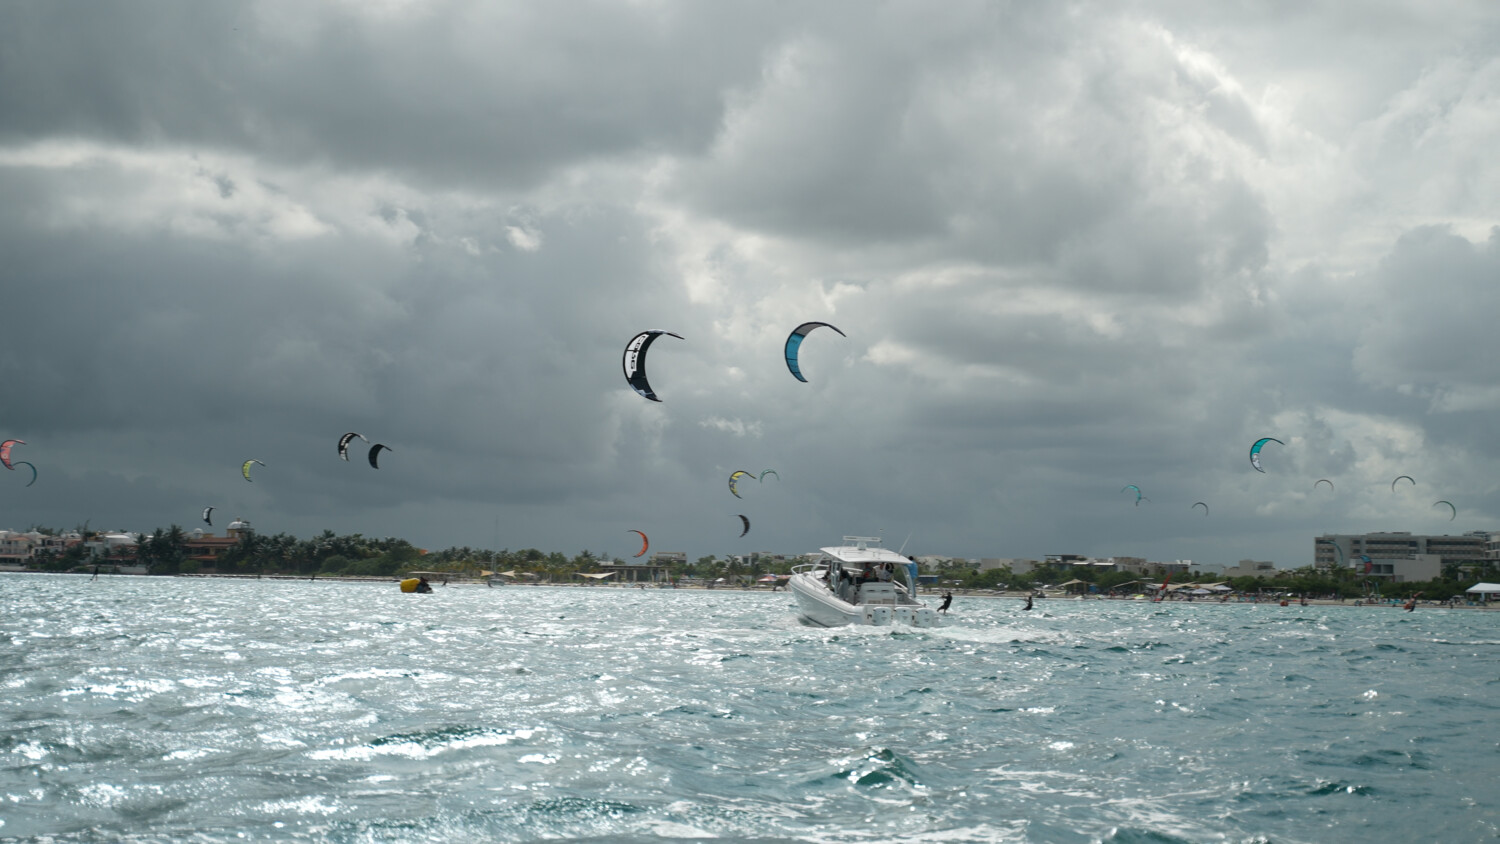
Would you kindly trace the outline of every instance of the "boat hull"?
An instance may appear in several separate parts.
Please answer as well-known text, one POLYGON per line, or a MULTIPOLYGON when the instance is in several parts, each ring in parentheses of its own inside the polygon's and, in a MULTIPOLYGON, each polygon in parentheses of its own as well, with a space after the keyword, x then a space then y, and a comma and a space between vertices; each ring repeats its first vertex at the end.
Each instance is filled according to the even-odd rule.
POLYGON ((826 627, 857 625, 885 626, 898 623, 916 627, 937 627, 939 623, 936 612, 922 604, 885 602, 876 604, 868 603, 853 604, 840 598, 829 589, 821 578, 809 573, 793 574, 789 582, 789 589, 797 602, 800 620, 805 623, 826 627))

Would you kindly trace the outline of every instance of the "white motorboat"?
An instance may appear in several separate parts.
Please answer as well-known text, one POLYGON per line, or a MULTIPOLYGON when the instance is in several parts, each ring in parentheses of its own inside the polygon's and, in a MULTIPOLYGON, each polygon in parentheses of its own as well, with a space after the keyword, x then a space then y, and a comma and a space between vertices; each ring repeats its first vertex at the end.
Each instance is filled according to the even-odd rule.
POLYGON ((828 627, 848 625, 887 625, 898 623, 918 627, 937 627, 940 623, 938 613, 915 598, 916 565, 900 554, 877 546, 880 538, 845 536, 843 545, 822 548, 812 562, 794 566, 788 586, 797 601, 800 618, 807 623, 828 627))

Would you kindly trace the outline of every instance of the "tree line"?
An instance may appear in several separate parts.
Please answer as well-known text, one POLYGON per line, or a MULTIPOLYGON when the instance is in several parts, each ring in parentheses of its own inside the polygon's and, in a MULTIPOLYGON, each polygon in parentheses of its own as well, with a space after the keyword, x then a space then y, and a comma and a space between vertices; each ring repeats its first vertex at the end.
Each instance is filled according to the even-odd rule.
MULTIPOLYGON (((427 553, 401 538, 371 538, 361 534, 339 535, 328 529, 312 539, 301 539, 286 533, 269 535, 247 532, 211 563, 214 571, 227 574, 282 574, 311 576, 393 576, 416 569, 473 577, 484 571, 514 571, 543 581, 570 582, 580 573, 597 573, 601 564, 624 564, 620 558, 606 559, 586 550, 572 556, 532 548, 495 550, 463 546, 427 553)), ((1500 579, 1500 559, 1445 565, 1439 578, 1424 582, 1397 582, 1367 577, 1352 569, 1321 570, 1308 567, 1272 577, 1236 577, 1224 581, 1237 592, 1282 591, 1305 596, 1405 598, 1415 594, 1437 601, 1451 597, 1486 579, 1500 579)), ((1042 565, 1023 575, 1006 569, 976 570, 965 560, 948 560, 938 566, 940 585, 965 589, 1003 589, 1024 592, 1077 579, 1103 593, 1130 585, 1142 576, 1132 572, 1099 572, 1088 568, 1042 565)), ((754 554, 699 557, 695 562, 673 561, 664 567, 669 580, 689 579, 746 583, 768 574, 788 574, 795 560, 754 554)), ((137 536, 133 561, 154 574, 198 573, 205 564, 188 556, 189 533, 176 524, 137 536)), ((66 571, 94 564, 81 543, 55 556, 42 556, 34 567, 52 571, 66 571)), ((1178 583, 1217 579, 1212 573, 1192 572, 1177 576, 1178 583)), ((75 529, 87 539, 98 535, 85 526, 75 529)), ((32 526, 35 532, 57 536, 55 529, 32 526)))
MULTIPOLYGON (((535 548, 494 550, 461 546, 428 553, 401 538, 371 538, 361 534, 339 535, 328 529, 308 540, 284 532, 272 535, 247 532, 240 535, 238 542, 207 562, 190 557, 190 533, 176 524, 136 535, 132 563, 145 566, 152 575, 193 574, 209 569, 220 574, 273 574, 311 576, 394 576, 413 570, 452 573, 457 576, 476 576, 485 571, 514 571, 541 580, 562 582, 574 580, 578 573, 597 573, 601 564, 625 564, 620 558, 607 559, 586 550, 570 557, 559 552, 545 552, 535 548)), ((752 555, 748 558, 704 556, 693 563, 676 561, 664 567, 669 578, 729 579, 741 581, 768 573, 788 573, 791 562, 752 555)), ((82 542, 59 554, 39 556, 33 566, 50 572, 91 568, 96 562, 82 542)), ((75 529, 86 541, 101 535, 85 526, 75 529)), ((46 535, 59 535, 55 529, 33 525, 28 529, 46 535)))
MULTIPOLYGON (((1248 593, 1275 591, 1310 597, 1403 599, 1416 595, 1432 600, 1442 600, 1458 595, 1477 583, 1500 576, 1500 560, 1476 560, 1464 565, 1445 564, 1439 577, 1429 581, 1393 581, 1369 577, 1353 569, 1321 570, 1310 566, 1273 577, 1246 576, 1223 579, 1212 573, 1194 571, 1173 576, 1176 582, 1223 582, 1237 592, 1248 593)), ((1026 591, 1078 579, 1101 594, 1129 586, 1143 576, 1132 572, 1100 572, 1089 569, 1042 565, 1025 574, 1015 574, 1007 569, 977 570, 960 561, 949 561, 939 567, 941 583, 965 589, 998 589, 1026 591)), ((1165 577, 1165 571, 1157 570, 1153 577, 1158 582, 1165 577)))

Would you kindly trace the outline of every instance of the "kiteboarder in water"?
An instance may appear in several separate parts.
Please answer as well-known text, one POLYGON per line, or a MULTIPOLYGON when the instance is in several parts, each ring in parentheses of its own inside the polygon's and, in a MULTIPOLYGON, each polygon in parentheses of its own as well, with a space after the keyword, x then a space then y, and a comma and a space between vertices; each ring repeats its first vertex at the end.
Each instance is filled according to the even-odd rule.
POLYGON ((1023 608, 1024 611, 1028 611, 1033 609, 1033 597, 1031 594, 1027 594, 1025 606, 1023 608))
POLYGON ((951 605, 953 597, 951 591, 944 593, 942 601, 939 607, 939 612, 945 615, 951 605))

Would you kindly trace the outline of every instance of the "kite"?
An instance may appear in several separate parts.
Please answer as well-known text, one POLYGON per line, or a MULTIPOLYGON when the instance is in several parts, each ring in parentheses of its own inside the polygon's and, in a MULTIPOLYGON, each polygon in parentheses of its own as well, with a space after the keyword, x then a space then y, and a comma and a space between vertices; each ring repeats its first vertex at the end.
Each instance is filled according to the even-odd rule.
POLYGON ((1325 478, 1326 479, 1320 479, 1314 483, 1314 489, 1316 489, 1318 484, 1324 483, 1328 483, 1331 490, 1335 489, 1334 485, 1332 481, 1325 478))
POLYGON ((1270 437, 1264 437, 1256 441, 1251 447, 1249 454, 1249 458, 1252 465, 1257 471, 1264 473, 1265 470, 1261 467, 1259 456, 1263 447, 1268 443, 1273 442, 1278 444, 1285 445, 1280 440, 1270 437))
POLYGON ((251 481, 250 468, 252 464, 257 464, 263 466, 267 465, 258 460, 252 459, 245 461, 242 465, 242 475, 247 482, 251 481))
POLYGON ((729 478, 728 483, 730 491, 736 498, 741 498, 737 490, 737 483, 741 477, 756 477, 753 474, 742 470, 736 470, 729 478))
POLYGON ((14 464, 18 466, 24 465, 30 468, 32 473, 32 479, 25 485, 28 487, 34 484, 36 481, 38 473, 34 465, 26 461, 18 461, 14 464))
POLYGON ((642 545, 640 551, 632 556, 634 557, 640 557, 645 554, 649 546, 649 541, 646 535, 641 531, 633 529, 627 532, 637 533, 642 538, 642 545))
POLYGON ((1196 503, 1191 507, 1203 506, 1205 510, 1205 516, 1209 515, 1209 509, 1207 504, 1201 501, 1196 503))
POLYGON ((740 537, 742 537, 747 534, 750 527, 750 520, 744 515, 739 515, 737 516, 743 523, 743 528, 740 537))
POLYGON ((378 455, 381 450, 392 450, 387 446, 378 443, 372 446, 368 454, 368 460, 371 467, 377 469, 379 468, 377 461, 378 455))
POLYGON ((368 443, 368 439, 363 435, 356 432, 348 432, 340 437, 338 443, 338 452, 340 457, 348 462, 348 447, 354 438, 358 438, 368 443))
POLYGON ((215 509, 212 505, 203 509, 202 518, 205 523, 212 526, 211 519, 211 512, 215 509))
POLYGON ((1441 505, 1445 505, 1451 509, 1452 513, 1450 517, 1450 521, 1456 519, 1456 507, 1450 502, 1445 500, 1441 500, 1434 503, 1433 507, 1435 508, 1441 505))
POLYGON ((1391 484, 1391 488, 1393 492, 1395 491, 1397 482, 1402 479, 1406 479, 1415 487, 1415 480, 1409 476, 1403 475, 1394 479, 1391 484))
POLYGON ((24 445, 25 441, 14 439, 9 439, 0 444, 0 463, 7 469, 13 470, 14 468, 11 462, 11 451, 14 445, 24 445))
POLYGON ((1128 485, 1122 488, 1121 492, 1125 492, 1130 490, 1134 490, 1136 494, 1135 503, 1137 507, 1143 496, 1139 486, 1133 485, 1128 485))
POLYGON ((779 481, 779 474, 775 470, 771 469, 767 469, 760 473, 759 479, 762 483, 764 478, 767 474, 776 475, 779 481))
POLYGON ((659 336, 664 334, 682 339, 681 335, 663 330, 649 330, 639 333, 628 343, 623 355, 622 366, 626 380, 634 390, 642 396, 652 401, 661 401, 649 385, 645 369, 646 355, 649 348, 659 336))
POLYGON ((785 342, 784 353, 786 363, 791 373, 800 381, 806 383, 807 379, 801 374, 798 361, 798 354, 800 346, 808 333, 819 327, 828 327, 841 336, 846 336, 843 332, 833 325, 822 322, 808 322, 800 325, 792 331, 785 342))

